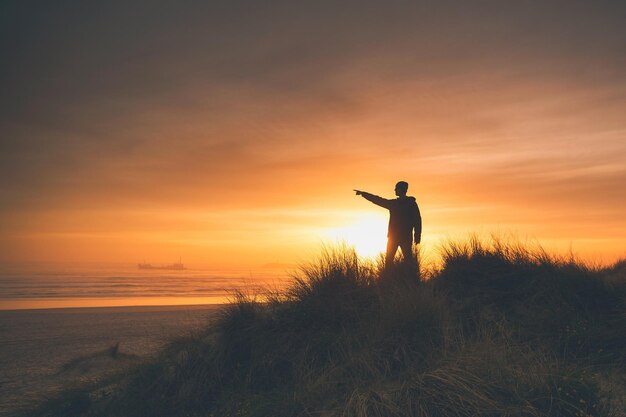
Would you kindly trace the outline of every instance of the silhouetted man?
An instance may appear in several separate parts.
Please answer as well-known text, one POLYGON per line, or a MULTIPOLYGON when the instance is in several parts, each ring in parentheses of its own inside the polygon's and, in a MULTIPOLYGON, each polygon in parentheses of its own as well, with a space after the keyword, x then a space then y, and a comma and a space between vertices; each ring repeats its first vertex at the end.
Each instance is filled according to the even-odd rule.
POLYGON ((359 190, 354 190, 356 195, 360 195, 369 201, 390 211, 390 216, 388 228, 388 241, 386 251, 386 265, 391 265, 397 251, 400 246, 403 256, 405 262, 412 260, 412 242, 419 244, 421 241, 422 224, 420 212, 415 198, 407 195, 408 187, 408 183, 404 181, 399 181, 395 187, 395 195, 399 198, 393 199, 387 199, 359 190))

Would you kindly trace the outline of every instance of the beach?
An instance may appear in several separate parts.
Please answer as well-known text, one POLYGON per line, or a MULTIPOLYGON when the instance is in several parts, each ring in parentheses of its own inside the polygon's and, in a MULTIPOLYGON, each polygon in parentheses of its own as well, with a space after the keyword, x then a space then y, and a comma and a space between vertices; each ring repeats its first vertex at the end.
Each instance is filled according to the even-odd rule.
POLYGON ((156 354, 170 341, 206 327, 220 305, 194 305, 190 306, 160 306, 71 308, 0 311, 0 416, 4 417, 35 404, 65 387, 99 380, 156 354))
POLYGON ((230 301, 237 292, 262 293, 267 288, 275 288, 285 284, 285 273, 277 268, 231 269, 202 268, 195 265, 185 270, 154 270, 138 269, 136 264, 92 263, 59 264, 54 263, 7 263, 0 265, 0 417, 5 417, 26 406, 31 406, 64 387, 104 378, 155 354, 169 341, 207 326, 210 318, 221 304, 230 301))

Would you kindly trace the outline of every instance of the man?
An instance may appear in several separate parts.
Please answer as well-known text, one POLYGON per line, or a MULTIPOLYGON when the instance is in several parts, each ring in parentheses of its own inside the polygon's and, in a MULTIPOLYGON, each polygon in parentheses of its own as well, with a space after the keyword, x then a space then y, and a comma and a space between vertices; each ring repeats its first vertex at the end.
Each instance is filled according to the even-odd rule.
POLYGON ((421 241, 422 221, 418 206, 414 197, 407 196, 408 187, 408 183, 404 181, 399 181, 395 187, 395 195, 399 198, 393 199, 387 199, 359 190, 353 190, 359 195, 371 202, 387 209, 390 211, 390 216, 388 228, 388 239, 385 264, 392 265, 398 247, 400 247, 403 255, 403 259, 406 263, 412 260, 412 244, 413 240, 418 245, 421 241))

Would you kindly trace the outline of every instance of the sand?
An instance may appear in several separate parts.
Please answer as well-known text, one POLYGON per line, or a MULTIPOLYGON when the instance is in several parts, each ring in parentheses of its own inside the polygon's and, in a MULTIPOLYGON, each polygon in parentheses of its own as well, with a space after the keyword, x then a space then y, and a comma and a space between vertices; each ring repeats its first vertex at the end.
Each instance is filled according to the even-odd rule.
POLYGON ((158 353, 168 341, 206 327, 220 305, 195 305, 191 306, 162 306, 75 308, 0 311, 0 417, 8 416, 25 407, 34 404, 68 386, 101 379, 158 353))

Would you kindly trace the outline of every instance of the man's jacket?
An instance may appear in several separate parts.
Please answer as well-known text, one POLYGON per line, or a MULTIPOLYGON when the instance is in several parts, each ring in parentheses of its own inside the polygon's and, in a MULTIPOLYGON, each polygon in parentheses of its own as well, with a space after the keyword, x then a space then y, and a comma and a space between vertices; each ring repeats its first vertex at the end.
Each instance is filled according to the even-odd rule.
POLYGON ((422 225, 421 215, 415 198, 410 196, 400 197, 393 199, 387 199, 365 192, 360 193, 365 199, 390 211, 390 216, 388 228, 388 238, 392 239, 399 242, 413 241, 413 229, 415 229, 415 241, 420 243, 421 239, 422 225))

